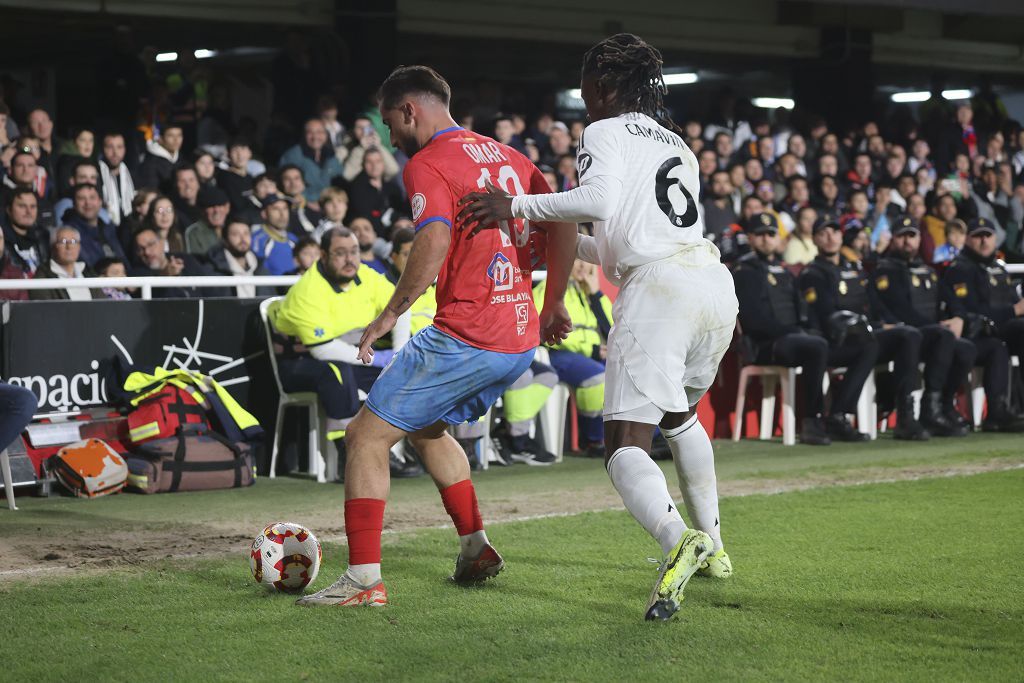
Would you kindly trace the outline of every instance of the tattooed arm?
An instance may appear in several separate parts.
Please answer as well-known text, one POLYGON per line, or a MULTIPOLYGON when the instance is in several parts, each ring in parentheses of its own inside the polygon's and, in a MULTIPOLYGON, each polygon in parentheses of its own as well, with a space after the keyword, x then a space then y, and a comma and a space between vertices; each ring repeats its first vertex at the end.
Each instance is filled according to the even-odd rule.
POLYGON ((394 294, 385 310, 366 329, 359 344, 359 360, 368 364, 372 362, 373 352, 371 345, 378 339, 392 330, 401 315, 407 313, 411 306, 435 280, 445 259, 451 240, 450 228, 445 222, 435 221, 427 224, 418 230, 404 271, 396 287, 394 294))

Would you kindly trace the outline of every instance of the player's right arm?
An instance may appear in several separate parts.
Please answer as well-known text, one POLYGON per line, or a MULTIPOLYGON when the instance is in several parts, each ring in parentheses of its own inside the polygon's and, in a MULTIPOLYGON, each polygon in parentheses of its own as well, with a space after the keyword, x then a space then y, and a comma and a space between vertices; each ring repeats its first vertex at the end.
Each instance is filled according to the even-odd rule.
POLYGON ((375 341, 390 332, 401 315, 405 314, 436 279, 446 257, 451 241, 451 227, 454 205, 447 181, 438 171, 428 164, 412 159, 406 166, 404 174, 405 185, 410 196, 416 198, 414 216, 416 234, 406 267, 387 306, 365 331, 359 343, 359 359, 368 364, 372 361, 373 353, 371 346, 375 341))
POLYGON ((622 170, 624 163, 618 140, 610 126, 594 124, 585 131, 577 159, 580 186, 565 192, 511 196, 492 187, 486 192, 471 193, 459 201, 464 207, 456 218, 462 229, 472 229, 473 234, 482 229, 496 226, 499 221, 522 217, 535 222, 581 223, 608 220, 618 207, 623 187, 622 170))

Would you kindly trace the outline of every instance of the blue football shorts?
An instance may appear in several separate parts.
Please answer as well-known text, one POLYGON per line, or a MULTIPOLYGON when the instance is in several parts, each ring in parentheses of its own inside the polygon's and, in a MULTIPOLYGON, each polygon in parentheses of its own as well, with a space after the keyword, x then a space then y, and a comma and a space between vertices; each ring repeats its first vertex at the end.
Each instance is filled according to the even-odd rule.
POLYGON ((385 421, 407 432, 415 432, 441 421, 454 425, 477 420, 485 414, 497 399, 532 364, 535 348, 515 355, 476 348, 441 331, 431 325, 418 333, 400 350, 375 382, 365 402, 366 407, 385 421))

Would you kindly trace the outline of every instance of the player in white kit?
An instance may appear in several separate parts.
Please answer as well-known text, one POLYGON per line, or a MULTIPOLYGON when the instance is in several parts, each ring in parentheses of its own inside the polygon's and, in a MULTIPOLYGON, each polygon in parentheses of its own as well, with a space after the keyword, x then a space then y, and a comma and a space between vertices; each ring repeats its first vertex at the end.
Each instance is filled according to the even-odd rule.
POLYGON ((712 444, 696 415, 696 405, 712 383, 732 337, 738 309, 733 280, 714 245, 703 237, 704 227, 697 205, 699 178, 696 158, 677 133, 661 101, 665 90, 660 53, 633 34, 618 34, 595 45, 584 56, 581 90, 591 122, 583 134, 577 156, 580 187, 559 194, 510 196, 494 187, 466 197, 458 220, 476 232, 517 216, 531 221, 594 222, 594 237, 579 236, 578 257, 601 266, 609 279, 621 288, 613 310, 614 323, 608 341, 605 405, 606 468, 629 513, 660 543, 664 560, 645 613, 646 620, 668 619, 678 610, 685 584, 695 572, 726 578, 733 571, 721 540, 712 444), (663 472, 649 456, 655 425, 659 425, 671 448, 692 530, 686 527, 669 492, 663 472))

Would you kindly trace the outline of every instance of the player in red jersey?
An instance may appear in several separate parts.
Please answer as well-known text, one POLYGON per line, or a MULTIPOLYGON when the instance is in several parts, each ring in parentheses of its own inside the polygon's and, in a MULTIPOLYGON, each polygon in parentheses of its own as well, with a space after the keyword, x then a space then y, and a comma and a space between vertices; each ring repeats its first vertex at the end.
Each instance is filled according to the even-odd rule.
POLYGON ((575 229, 569 226, 545 231, 547 241, 531 232, 545 228, 520 219, 505 222, 498 229, 476 237, 452 229, 458 200, 469 192, 497 185, 512 194, 547 192, 547 185, 540 171, 522 154, 487 137, 459 128, 449 113, 450 87, 440 75, 424 65, 397 68, 380 87, 379 106, 393 143, 411 157, 403 173, 417 232, 407 264, 387 309, 367 328, 360 343, 360 359, 371 362, 373 342, 385 335, 436 278, 438 310, 433 323, 406 344, 380 376, 346 434, 345 521, 350 563, 344 575, 328 588, 298 600, 301 605, 386 605, 387 595, 380 573, 382 519, 389 487, 388 451, 408 434, 438 488, 459 535, 460 551, 452 579, 461 584, 474 583, 496 575, 504 563, 485 535, 465 453, 446 427, 481 418, 500 394, 530 366, 538 341, 561 341, 572 327, 562 301, 575 253, 575 229), (532 269, 535 257, 544 255, 548 263, 548 286, 540 320, 532 299, 532 269))

